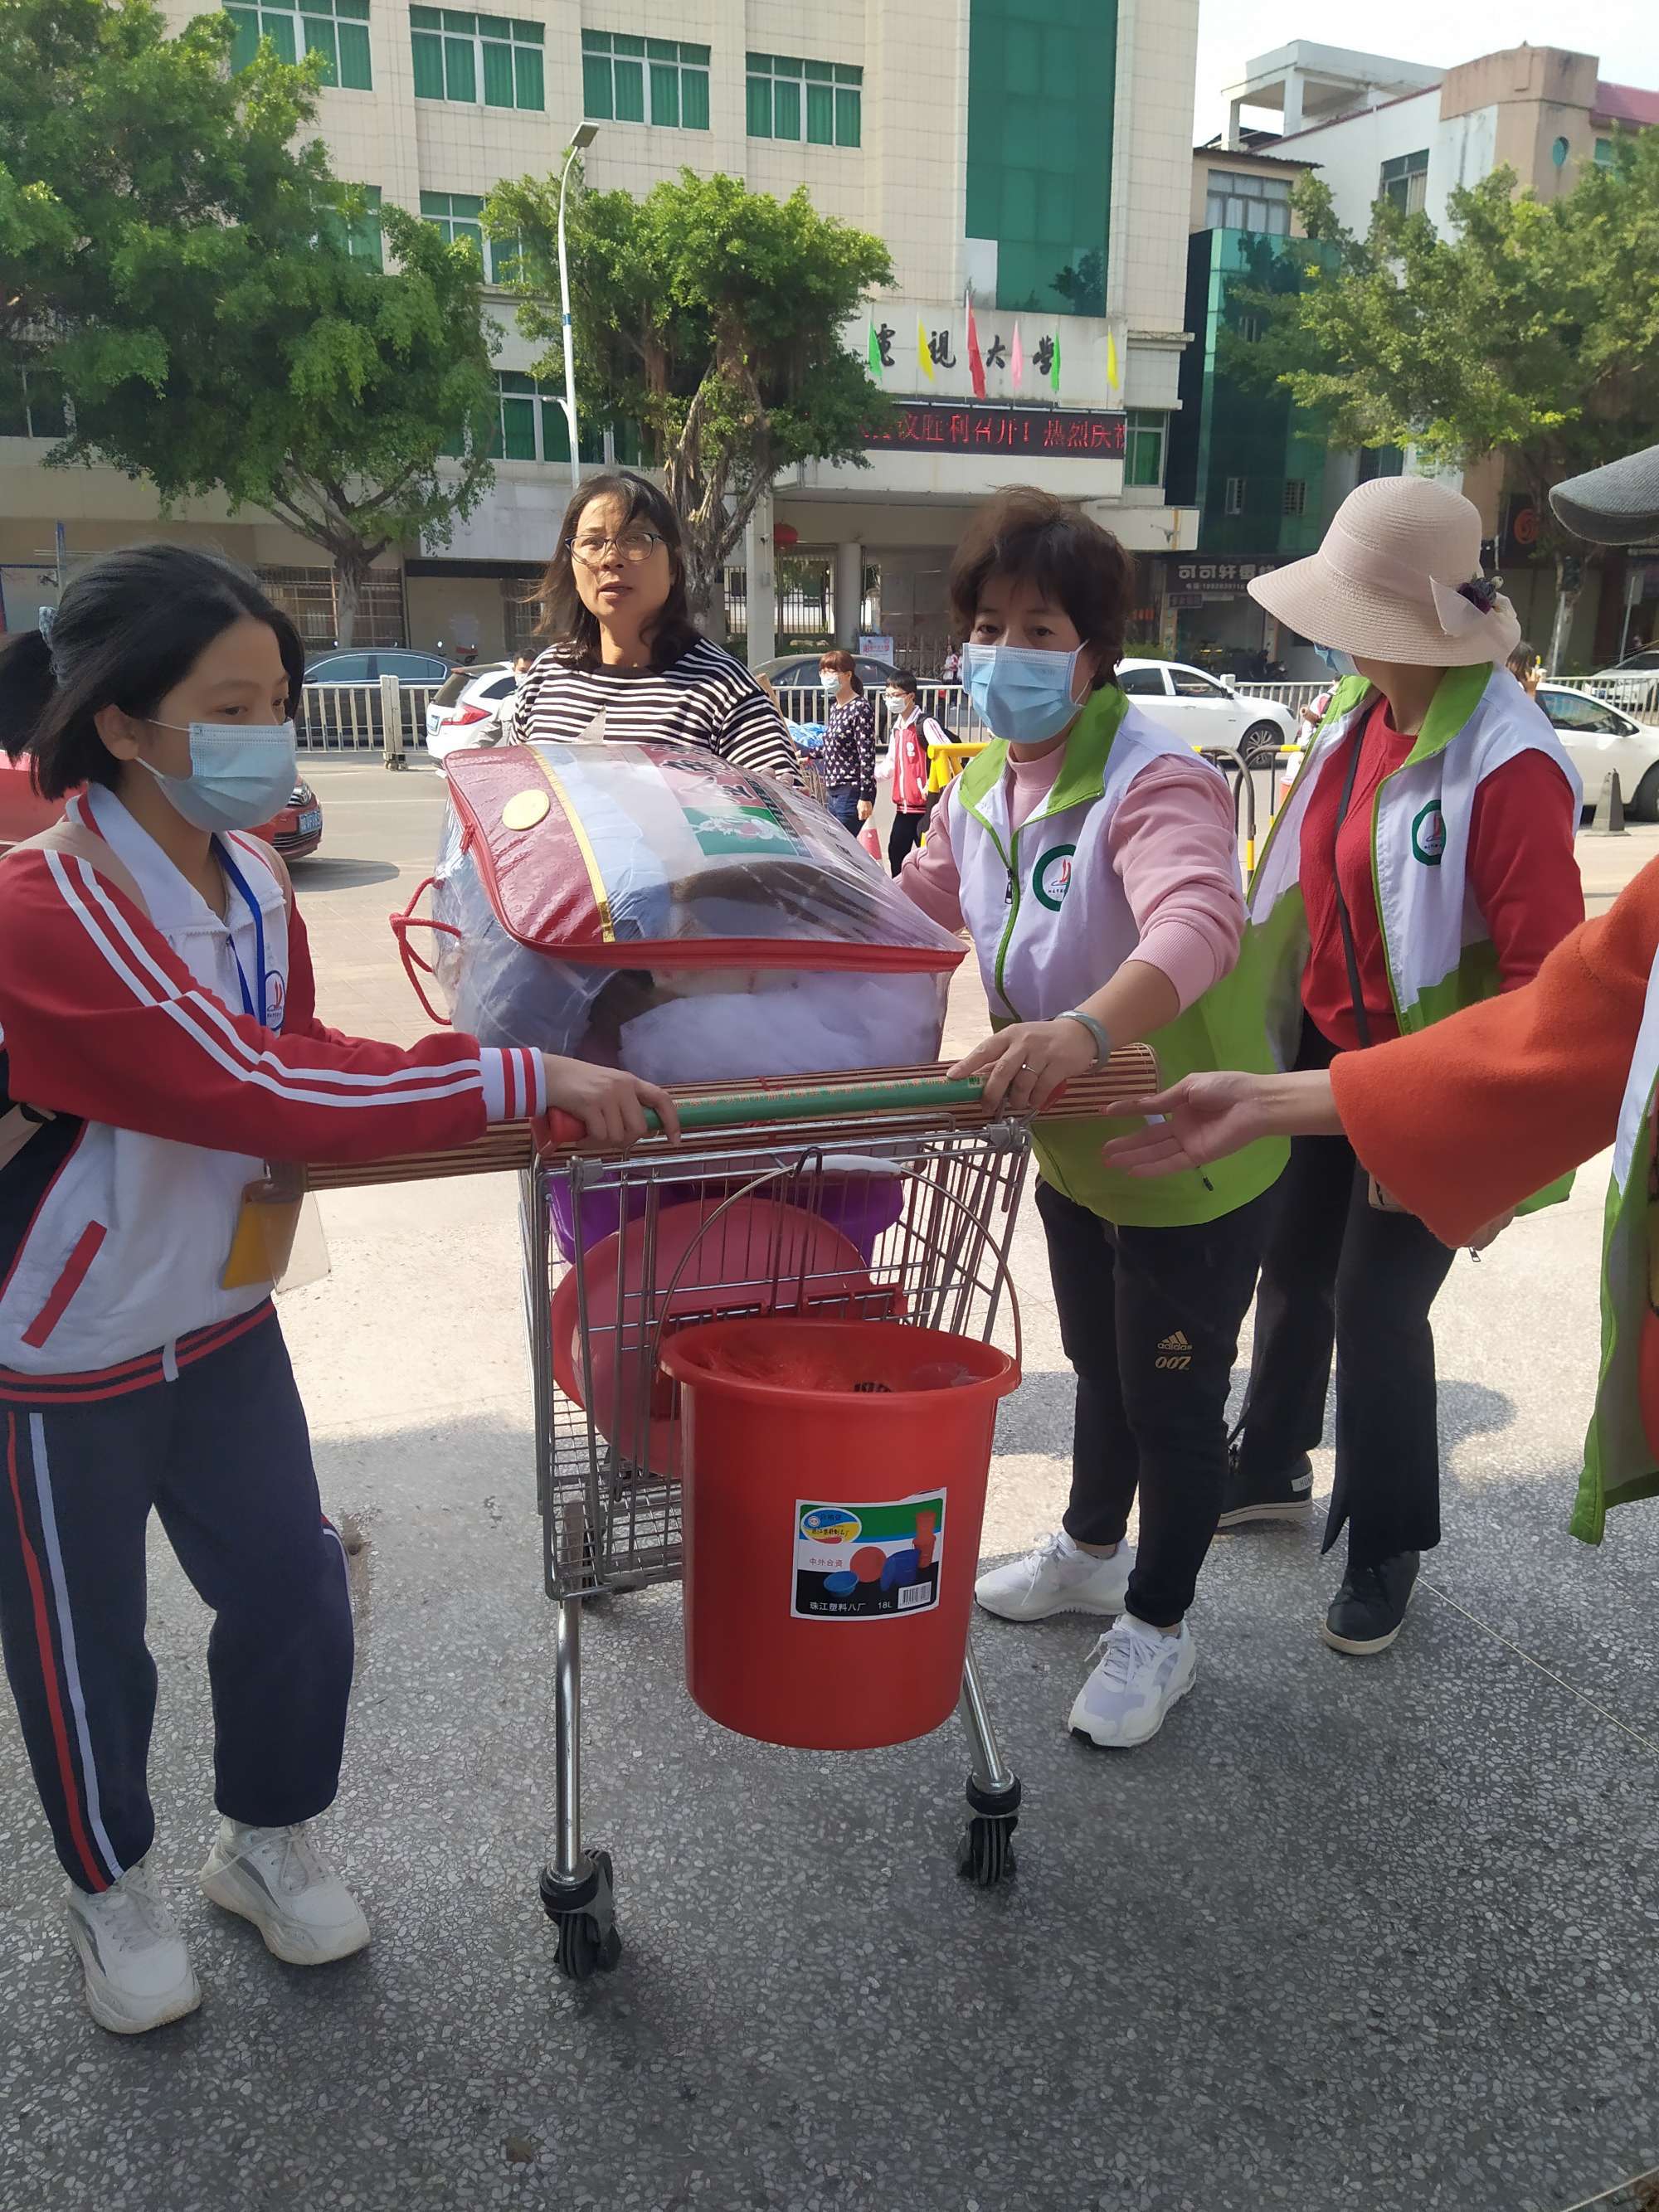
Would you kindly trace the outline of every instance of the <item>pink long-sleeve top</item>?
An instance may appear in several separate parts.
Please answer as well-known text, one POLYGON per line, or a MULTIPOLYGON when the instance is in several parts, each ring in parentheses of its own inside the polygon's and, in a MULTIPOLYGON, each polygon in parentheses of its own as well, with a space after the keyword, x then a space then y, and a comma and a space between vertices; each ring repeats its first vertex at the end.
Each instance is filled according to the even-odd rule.
MULTIPOLYGON (((1245 920, 1231 795, 1221 775, 1197 759, 1170 755, 1152 763, 1136 776, 1117 806, 1108 840, 1111 860, 1141 935, 1131 957, 1163 972, 1176 991, 1182 1011, 1231 970, 1237 961, 1245 920)), ((946 928, 963 929, 959 878, 942 811, 957 803, 954 785, 945 794, 934 834, 906 860, 899 885, 922 911, 946 928)), ((1011 827, 1018 829, 1038 810, 1052 788, 1066 750, 1063 744, 1034 759, 1008 761, 1007 789, 1011 827)))

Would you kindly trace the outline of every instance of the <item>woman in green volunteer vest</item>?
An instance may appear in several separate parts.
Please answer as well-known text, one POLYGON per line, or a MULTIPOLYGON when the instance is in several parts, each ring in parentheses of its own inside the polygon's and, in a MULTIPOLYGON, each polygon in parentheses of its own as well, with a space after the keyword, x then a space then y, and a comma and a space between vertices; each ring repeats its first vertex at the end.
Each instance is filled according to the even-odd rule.
MULTIPOLYGON (((1113 682, 1134 578, 1118 542, 1065 501, 1019 489, 995 499, 969 526, 951 573, 953 611, 967 635, 963 678, 978 714, 999 737, 950 787, 899 881, 925 911, 973 936, 994 1031, 956 1071, 984 1073, 988 1102, 1037 1109, 1065 1082, 1094 1069, 1114 1042, 1151 1041, 1167 1075, 1231 1065, 1271 1066, 1261 1005, 1234 975, 1244 917, 1231 793, 1218 772, 1145 717, 1113 682)), ((982 1575, 975 1594, 987 1610, 1020 1622, 1068 1612, 1115 1617, 1071 1710, 1071 1726, 1101 1746, 1127 1747, 1149 1738, 1194 1679, 1195 1650, 1185 1619, 1214 1528, 1225 1475, 1225 1403, 1237 1334, 1256 1276, 1268 1191, 1287 1154, 1270 1139, 1215 1169, 1149 1186, 1103 1164, 1101 1145, 1119 1123, 1036 1121, 1037 1205, 1047 1234, 1062 1343, 1077 1376, 1073 1487, 1062 1528, 1018 1563, 982 1575), (1139 1546, 1125 1533, 1139 1492, 1139 1546)))
MULTIPOLYGON (((1584 913, 1573 844, 1581 796, 1578 781, 1547 718, 1506 670, 1520 628, 1508 603, 1480 573, 1481 520, 1468 499, 1427 478, 1380 478, 1360 487, 1342 504, 1317 555, 1253 580, 1250 592, 1285 626, 1351 661, 1264 849, 1250 887, 1251 951, 1275 981, 1269 1001, 1282 1066, 1325 1070, 1337 1055, 1425 1027, 1465 1005, 1525 983, 1584 913)), ((1430 1311, 1454 1258, 1447 1245, 1366 1173, 1341 1135, 1299 1138, 1279 1189, 1259 1291, 1252 1368, 1220 1527, 1308 1519, 1334 1352, 1336 1369, 1335 1477, 1323 1548, 1348 1528, 1346 1571, 1321 1631, 1334 1649, 1359 1656, 1385 1650, 1400 1633, 1422 1554, 1440 1540, 1436 1374, 1430 1311)))

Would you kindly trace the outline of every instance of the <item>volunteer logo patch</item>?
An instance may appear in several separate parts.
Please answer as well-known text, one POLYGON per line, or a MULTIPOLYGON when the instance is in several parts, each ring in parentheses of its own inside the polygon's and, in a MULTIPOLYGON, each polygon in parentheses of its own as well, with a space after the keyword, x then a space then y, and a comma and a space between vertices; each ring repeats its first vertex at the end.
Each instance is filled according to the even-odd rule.
POLYGON ((1439 866, 1448 841, 1443 812, 1437 802, 1431 802, 1413 817, 1411 831, 1412 848, 1417 860, 1426 866, 1439 866))
POLYGON ((1031 888, 1036 899, 1052 911, 1060 911, 1070 886, 1073 861, 1076 848, 1073 843, 1053 848, 1041 856, 1034 866, 1031 888))

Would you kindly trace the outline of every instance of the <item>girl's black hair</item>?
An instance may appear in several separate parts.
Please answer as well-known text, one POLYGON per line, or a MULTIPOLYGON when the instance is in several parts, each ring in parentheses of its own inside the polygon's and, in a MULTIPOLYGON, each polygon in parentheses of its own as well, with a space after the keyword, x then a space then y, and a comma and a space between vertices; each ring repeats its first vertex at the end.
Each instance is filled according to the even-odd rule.
POLYGON ((102 555, 76 573, 64 589, 49 633, 25 631, 0 647, 0 745, 13 760, 27 752, 33 783, 44 797, 58 799, 87 782, 116 786, 122 765, 106 750, 94 723, 98 711, 112 705, 136 717, 147 716, 180 683, 214 639, 237 621, 249 617, 265 623, 276 635, 289 681, 289 713, 297 712, 305 670, 305 650, 295 624, 267 597, 252 572, 221 554, 182 544, 153 542, 102 555))
POLYGON ((550 640, 574 665, 589 670, 602 665, 599 618, 581 600, 574 574, 572 547, 583 514, 596 500, 616 500, 622 510, 621 530, 636 523, 654 531, 664 541, 671 564, 671 586, 665 601, 652 618, 645 634, 653 669, 661 670, 673 664, 699 637, 690 612, 682 526, 673 505, 656 485, 634 471, 617 470, 586 479, 573 495, 562 519, 558 544, 534 596, 543 611, 534 635, 550 640))

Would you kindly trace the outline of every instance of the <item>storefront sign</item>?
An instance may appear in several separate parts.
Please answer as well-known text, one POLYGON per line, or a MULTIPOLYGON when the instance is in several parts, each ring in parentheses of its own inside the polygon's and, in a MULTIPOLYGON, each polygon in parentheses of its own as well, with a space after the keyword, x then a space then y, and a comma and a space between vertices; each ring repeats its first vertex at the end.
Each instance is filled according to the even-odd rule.
POLYGON ((1247 596, 1247 584, 1255 577, 1270 573, 1285 563, 1276 560, 1237 562, 1182 560, 1171 564, 1166 604, 1188 609, 1213 602, 1226 601, 1247 596))
POLYGON ((866 434, 866 449, 967 453, 1003 453, 1030 457, 1069 456, 1102 459, 1121 459, 1125 450, 1125 415, 1115 411, 1013 405, 992 402, 968 404, 919 401, 896 403, 889 427, 866 434))

